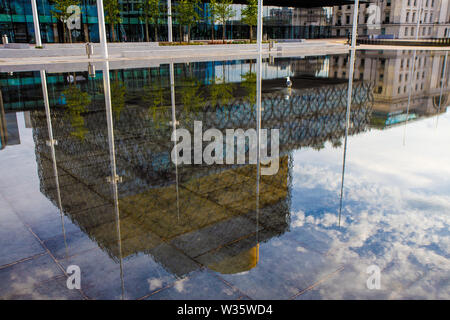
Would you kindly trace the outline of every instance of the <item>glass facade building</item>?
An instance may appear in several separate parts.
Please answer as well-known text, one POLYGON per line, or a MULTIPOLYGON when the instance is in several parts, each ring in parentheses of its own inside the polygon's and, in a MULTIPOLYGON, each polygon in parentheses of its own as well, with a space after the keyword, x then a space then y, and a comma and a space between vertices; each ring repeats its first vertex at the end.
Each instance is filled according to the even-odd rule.
MULTIPOLYGON (((0 33, 8 35, 11 42, 33 43, 35 38, 31 5, 31 0, 0 0, 0 33)), ((80 27, 72 30, 72 38, 74 42, 99 42, 98 27, 97 8, 95 0, 81 0, 79 5, 80 11, 80 27)), ((64 42, 64 32, 63 23, 52 16, 52 10, 54 10, 54 4, 48 0, 37 0, 37 7, 41 31, 41 35, 43 43, 57 43, 64 42)), ((138 13, 133 6, 137 1, 120 1, 122 9, 122 23, 117 26, 125 38, 127 34, 130 41, 139 41, 139 36, 141 24, 138 13)))
MULTIPOLYGON (((330 8, 319 8, 309 9, 265 6, 263 11, 264 25, 264 37, 272 39, 319 38, 332 36, 330 22, 331 18, 330 8)), ((31 4, 31 0, 0 0, 0 34, 8 36, 10 42, 27 43, 34 43, 34 31, 31 4)), ((121 12, 121 21, 115 28, 116 40, 122 42, 145 42, 145 24, 141 18, 142 14, 139 10, 138 0, 124 1, 119 1, 121 12)), ((96 0, 80 0, 80 24, 70 32, 74 42, 99 42, 96 0)), ((52 16, 53 2, 48 0, 36 0, 43 43, 64 43, 64 32, 63 23, 52 16)), ((233 5, 236 16, 228 21, 226 27, 226 39, 249 39, 250 27, 243 23, 241 14, 243 5, 233 5)), ((212 28, 209 17, 209 3, 200 3, 200 10, 201 21, 191 27, 191 40, 208 40, 212 38, 212 28)), ((161 1, 162 5, 160 21, 157 26, 158 30, 158 41, 168 41, 168 35, 166 1, 161 1)), ((180 39, 180 29, 175 18, 173 24, 173 33, 175 42, 180 39)), ((221 39, 223 27, 220 23, 216 22, 214 27, 216 39, 221 39)), ((149 25, 149 31, 150 41, 155 41, 154 25, 149 25)), ((111 28, 107 26, 109 40, 111 42, 111 28)), ((176 6, 177 2, 173 1, 172 7, 176 6)), ((255 27, 252 32, 256 32, 255 27)))

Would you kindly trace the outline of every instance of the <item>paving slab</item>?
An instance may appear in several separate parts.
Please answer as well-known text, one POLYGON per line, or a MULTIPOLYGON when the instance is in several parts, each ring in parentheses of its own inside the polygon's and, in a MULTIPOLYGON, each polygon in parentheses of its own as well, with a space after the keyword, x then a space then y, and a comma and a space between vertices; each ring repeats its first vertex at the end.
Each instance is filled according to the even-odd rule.
POLYGON ((14 210, 5 199, 0 195, 1 208, 0 217, 0 240, 1 245, 0 248, 0 266, 3 266, 45 252, 45 250, 36 238, 23 223, 16 214, 14 210))
POLYGON ((47 254, 43 254, 28 260, 0 269, 0 299, 6 299, 13 296, 22 295, 26 292, 32 292, 41 282, 48 281, 56 277, 64 276, 64 274, 53 259, 47 254))
POLYGON ((146 299, 151 300, 235 300, 241 297, 243 294, 236 289, 228 285, 218 277, 204 270, 196 273, 188 277, 179 280, 174 283, 168 288, 151 295, 146 299))

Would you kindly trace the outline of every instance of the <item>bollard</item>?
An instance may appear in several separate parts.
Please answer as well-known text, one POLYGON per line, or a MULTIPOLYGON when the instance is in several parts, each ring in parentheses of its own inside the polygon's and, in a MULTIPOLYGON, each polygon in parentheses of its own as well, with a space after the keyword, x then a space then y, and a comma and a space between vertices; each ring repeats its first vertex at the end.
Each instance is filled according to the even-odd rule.
POLYGON ((271 51, 274 47, 274 42, 275 44, 274 40, 270 40, 269 45, 269 51, 271 51))
POLYGON ((275 57, 271 55, 269 57, 269 64, 274 65, 275 63, 275 57))
POLYGON ((3 36, 2 34, 2 41, 3 45, 9 44, 8 43, 8 37, 5 33, 3 36))
POLYGON ((96 77, 96 73, 95 66, 90 63, 88 65, 88 77, 90 78, 94 78, 96 77))
POLYGON ((91 56, 92 54, 93 56, 94 50, 93 45, 90 43, 86 43, 86 53, 88 57, 89 60, 91 56))

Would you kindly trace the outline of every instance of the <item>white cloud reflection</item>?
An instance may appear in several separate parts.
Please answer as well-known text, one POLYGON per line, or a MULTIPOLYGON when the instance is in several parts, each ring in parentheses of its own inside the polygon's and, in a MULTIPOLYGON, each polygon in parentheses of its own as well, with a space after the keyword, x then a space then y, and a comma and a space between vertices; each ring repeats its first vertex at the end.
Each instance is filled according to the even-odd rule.
POLYGON ((435 117, 408 124, 406 132, 406 145, 403 144, 404 125, 381 131, 374 130, 360 135, 349 137, 341 228, 337 228, 343 149, 334 149, 329 145, 319 152, 307 148, 294 153, 292 228, 310 227, 317 232, 325 232, 331 240, 327 243, 329 256, 337 263, 346 266, 342 272, 319 288, 315 289, 320 298, 333 299, 356 298, 450 298, 450 147, 450 114, 444 114, 439 120, 439 127, 435 126, 435 117), (378 265, 382 270, 382 290, 375 293, 364 287, 367 276, 364 269, 373 264, 378 265), (324 194, 322 203, 316 204, 322 200, 308 201, 308 197, 318 193, 324 194))

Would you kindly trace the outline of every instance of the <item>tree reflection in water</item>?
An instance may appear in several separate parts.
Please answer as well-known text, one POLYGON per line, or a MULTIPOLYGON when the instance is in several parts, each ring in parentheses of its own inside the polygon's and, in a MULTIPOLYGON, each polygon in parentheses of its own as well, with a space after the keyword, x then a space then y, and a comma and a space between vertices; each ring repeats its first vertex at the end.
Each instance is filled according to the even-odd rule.
POLYGON ((85 136, 88 131, 85 125, 85 120, 83 116, 92 100, 88 93, 81 90, 76 84, 72 84, 62 93, 65 98, 66 104, 66 114, 68 118, 73 129, 71 135, 81 140, 85 140, 85 136))

